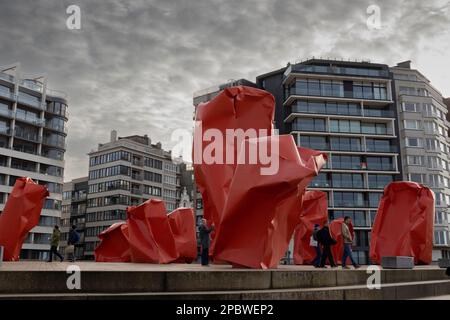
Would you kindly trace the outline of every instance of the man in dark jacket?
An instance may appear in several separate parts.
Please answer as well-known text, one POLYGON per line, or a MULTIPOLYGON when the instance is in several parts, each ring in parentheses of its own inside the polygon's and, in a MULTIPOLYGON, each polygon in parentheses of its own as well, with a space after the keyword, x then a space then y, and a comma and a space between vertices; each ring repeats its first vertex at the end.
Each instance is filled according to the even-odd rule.
POLYGON ((209 257, 210 237, 210 233, 214 230, 214 226, 212 224, 210 228, 208 228, 207 221, 206 219, 202 219, 202 223, 199 227, 199 234, 201 245, 201 263, 204 267, 209 265, 209 257))
POLYGON ((336 240, 331 237, 330 231, 328 226, 328 222, 325 222, 325 223, 322 229, 320 229, 317 233, 317 237, 318 241, 322 246, 323 247, 321 260, 319 267, 324 268, 326 263, 327 257, 328 259, 332 268, 333 268, 337 267, 334 261, 334 259, 331 250, 331 246, 336 244, 336 240))
POLYGON ((68 258, 71 262, 74 262, 75 260, 75 246, 78 242, 79 240, 79 236, 76 230, 76 225, 73 225, 70 231, 69 232, 68 243, 67 241, 68 247, 67 245, 66 251, 68 258))

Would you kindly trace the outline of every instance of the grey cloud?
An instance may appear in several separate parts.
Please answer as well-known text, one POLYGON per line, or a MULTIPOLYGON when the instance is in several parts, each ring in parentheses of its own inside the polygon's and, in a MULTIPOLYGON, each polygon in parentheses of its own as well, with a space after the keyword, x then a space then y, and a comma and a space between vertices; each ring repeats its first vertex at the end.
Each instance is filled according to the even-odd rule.
MULTIPOLYGON (((68 92, 70 112, 66 175, 65 180, 87 174, 87 153, 99 143, 107 141, 111 129, 117 129, 120 135, 147 134, 155 141, 162 141, 165 146, 169 145, 170 133, 177 128, 191 129, 192 123, 192 92, 241 76, 254 81, 256 75, 284 66, 287 62, 312 56, 366 58, 391 64, 404 59, 414 59, 438 42, 440 53, 448 52, 449 11, 447 3, 440 1, 381 1, 253 0, 194 0, 188 1, 160 0, 146 1, 142 0, 90 1, 85 0, 55 1, 46 0, 24 1, 0 0, 0 65, 20 61, 24 71, 31 73, 48 73, 50 87, 68 92), (369 32, 365 26, 367 5, 378 4, 382 10, 382 21, 387 26, 379 32, 369 32), (65 8, 71 4, 80 5, 82 12, 82 30, 67 31, 65 8)), ((433 76, 448 86, 440 90, 450 95, 450 81, 445 73, 437 71, 433 76)))

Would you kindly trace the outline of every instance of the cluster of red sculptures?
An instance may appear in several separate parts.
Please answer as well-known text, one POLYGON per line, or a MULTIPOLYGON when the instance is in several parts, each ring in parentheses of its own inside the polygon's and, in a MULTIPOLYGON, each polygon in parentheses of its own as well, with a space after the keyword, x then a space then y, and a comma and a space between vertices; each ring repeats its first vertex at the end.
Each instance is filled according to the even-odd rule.
POLYGON ((98 262, 126 262, 149 263, 192 262, 197 258, 197 245, 194 214, 192 208, 179 208, 167 215, 163 201, 154 199, 151 199, 138 206, 127 207, 127 221, 114 224, 99 235, 101 241, 99 245, 95 250, 95 260, 98 262))
POLYGON ((0 246, 4 246, 4 255, 3 260, 8 261, 19 261, 20 251, 29 231, 39 223, 40 215, 46 198, 49 194, 46 187, 38 184, 29 178, 18 178, 15 183, 12 191, 8 198, 7 202, 3 211, 0 215, 0 246))

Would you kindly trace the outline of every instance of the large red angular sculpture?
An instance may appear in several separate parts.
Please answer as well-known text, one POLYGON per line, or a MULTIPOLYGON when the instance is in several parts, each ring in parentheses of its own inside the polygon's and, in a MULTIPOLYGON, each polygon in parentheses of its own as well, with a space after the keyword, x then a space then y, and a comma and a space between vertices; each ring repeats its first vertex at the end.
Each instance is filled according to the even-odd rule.
POLYGON ((314 229, 314 225, 318 224, 321 228, 328 219, 328 214, 327 193, 316 190, 314 191, 306 191, 304 196, 298 225, 296 228, 294 236, 294 251, 293 253, 294 263, 299 265, 306 264, 311 264, 316 256, 316 252, 315 248, 310 246, 310 240, 314 229))
POLYGON ((382 256, 413 256, 416 264, 430 264, 432 260, 434 209, 435 199, 433 191, 423 185, 413 182, 394 182, 385 187, 384 194, 380 202, 372 231, 370 247, 370 257, 373 263, 380 264, 382 256))
POLYGON ((194 213, 192 208, 179 208, 169 213, 168 218, 170 226, 175 242, 176 249, 179 256, 176 262, 185 262, 190 263, 197 259, 197 250, 196 227, 194 213))
MULTIPOLYGON (((344 218, 339 218, 332 221, 329 225, 331 236, 338 242, 334 246, 330 247, 336 264, 341 265, 343 256, 344 246, 344 242, 342 234, 342 225, 344 222, 344 218)), ((354 227, 352 223, 348 227, 353 239, 354 239, 354 227)), ((347 264, 351 264, 350 258, 347 258, 347 264)))
MULTIPOLYGON (((198 105, 196 112, 196 127, 194 131, 194 140, 193 153, 196 185, 202 194, 204 218, 214 223, 217 230, 220 223, 226 200, 236 167, 236 161, 227 164, 225 160, 220 163, 206 164, 203 158, 203 153, 210 143, 202 139, 203 133, 209 130, 215 130, 226 136, 226 129, 241 129, 245 131, 249 129, 258 129, 257 136, 271 135, 272 125, 274 114, 274 97, 266 91, 248 87, 237 87, 227 88, 211 101, 198 105), (260 132, 259 128, 267 132, 260 132)), ((240 143, 234 138, 235 143, 231 154, 236 160, 240 143)), ((211 244, 211 251, 213 250, 215 242, 215 235, 211 244)))
POLYGON ((131 258, 132 262, 149 263, 169 263, 175 261, 179 256, 176 248, 175 241, 169 223, 164 204, 162 200, 151 199, 138 206, 127 207, 127 219, 129 239, 131 254, 131 258))
POLYGON ((38 184, 29 178, 18 178, 11 193, 8 198, 7 202, 3 211, 0 215, 0 246, 4 246, 4 261, 19 261, 20 251, 29 231, 39 223, 40 216, 45 200, 49 193, 46 187, 38 184))
POLYGON ((98 236, 101 241, 95 250, 95 262, 131 262, 131 252, 129 242, 128 229, 128 225, 124 222, 120 222, 114 224, 107 229, 102 232, 98 236))
POLYGON ((211 250, 214 260, 252 268, 272 268, 277 266, 280 259, 284 256, 299 218, 302 196, 307 185, 325 164, 326 155, 316 151, 297 147, 292 136, 271 136, 271 132, 274 110, 274 98, 268 92, 248 87, 235 87, 226 89, 210 102, 200 105, 197 110, 196 120, 201 122, 201 126, 197 123, 195 132, 193 153, 195 176, 204 200, 204 216, 214 222, 216 231, 211 250), (277 173, 271 174, 262 174, 263 168, 267 169, 265 161, 250 162, 249 150, 263 150, 270 150, 271 159, 278 163, 277 173), (212 139, 215 143, 214 152, 223 156, 227 160, 230 153, 235 161, 230 163, 225 161, 208 162, 199 160, 205 153, 210 152, 212 139), (232 132, 239 132, 258 131, 245 139, 234 139, 232 144, 226 138, 232 132), (209 130, 220 134, 214 138, 221 140, 219 144, 211 136, 204 140, 204 132, 209 130))

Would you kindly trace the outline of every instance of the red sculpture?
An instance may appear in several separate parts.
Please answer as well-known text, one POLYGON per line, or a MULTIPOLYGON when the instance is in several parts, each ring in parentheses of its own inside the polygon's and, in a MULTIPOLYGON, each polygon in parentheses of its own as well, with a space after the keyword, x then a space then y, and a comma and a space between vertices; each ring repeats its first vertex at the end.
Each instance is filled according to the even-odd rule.
POLYGON ((327 193, 320 191, 306 191, 303 200, 299 222, 294 235, 294 263, 299 265, 306 264, 311 264, 316 256, 316 252, 315 248, 310 246, 310 240, 314 229, 314 225, 318 224, 321 228, 328 219, 327 193))
POLYGON ((380 264, 382 256, 413 256, 416 264, 430 264, 432 260, 434 209, 435 199, 433 191, 423 185, 413 182, 393 182, 385 187, 384 194, 381 200, 372 230, 370 249, 370 257, 373 263, 380 264))
POLYGON ((114 224, 107 229, 100 233, 98 237, 101 241, 95 250, 95 262, 131 262, 131 255, 129 242, 128 229, 128 225, 124 222, 120 222, 114 224))
POLYGON ((274 112, 274 97, 266 91, 247 87, 234 87, 226 89, 210 102, 200 105, 197 109, 196 121, 202 121, 197 123, 194 138, 193 156, 196 181, 202 194, 204 203, 204 216, 214 222, 216 231, 211 247, 211 251, 215 261, 225 261, 234 265, 255 268, 272 268, 277 266, 280 259, 284 256, 297 223, 301 207, 301 200, 306 186, 325 164, 326 155, 316 151, 297 147, 291 135, 283 136, 271 136, 272 123, 274 112), (261 152, 257 162, 252 162, 252 151, 265 149, 278 166, 274 174, 262 173, 268 166, 261 159, 261 152), (203 159, 205 153, 210 153, 213 148, 215 156, 220 155, 223 159, 208 162, 203 159), (247 132, 245 138, 228 140, 229 135, 247 132), (205 131, 211 135, 204 139, 205 131), (233 161, 229 162, 230 154, 233 161))
MULTIPOLYGON (((227 163, 226 159, 222 159, 221 163, 210 163, 206 164, 203 158, 203 153, 210 143, 202 138, 205 131, 212 130, 219 131, 225 138, 227 129, 241 129, 245 131, 249 129, 257 129, 256 137, 271 135, 272 123, 274 115, 274 97, 266 91, 248 87, 238 86, 240 87, 227 88, 211 101, 198 106, 196 112, 196 127, 194 131, 194 140, 193 153, 196 185, 202 194, 204 218, 214 223, 217 230, 221 220, 230 185, 236 169, 236 161, 227 163), (258 131, 264 129, 266 132, 258 131)), ((240 144, 238 139, 233 139, 234 144, 231 148, 230 156, 237 160, 240 144)), ((212 252, 215 244, 215 232, 210 247, 212 252)), ((224 141, 222 150, 229 146, 224 141)))
MULTIPOLYGON (((332 221, 329 226, 330 232, 332 237, 337 241, 336 245, 332 246, 331 250, 336 264, 341 265, 343 256, 344 246, 344 242, 342 234, 342 225, 344 222, 344 218, 339 218, 332 221)), ((354 228, 351 222, 348 227, 353 239, 354 239, 354 228)), ((347 258, 347 264, 351 264, 350 258, 347 258)))
POLYGON ((194 213, 192 208, 179 208, 169 213, 168 217, 170 226, 175 242, 176 249, 178 253, 179 257, 176 262, 185 262, 190 263, 197 259, 197 250, 196 227, 194 213))
POLYGON ((176 247, 174 238, 168 220, 163 200, 151 199, 138 206, 127 207, 127 219, 131 257, 132 262, 157 263, 167 263, 175 261, 179 257, 176 247))
POLYGON ((32 179, 23 177, 16 180, 14 187, 8 199, 3 211, 0 215, 0 245, 4 247, 4 261, 19 261, 20 251, 29 231, 39 223, 40 216, 45 200, 49 193, 46 187, 35 183, 32 179))

